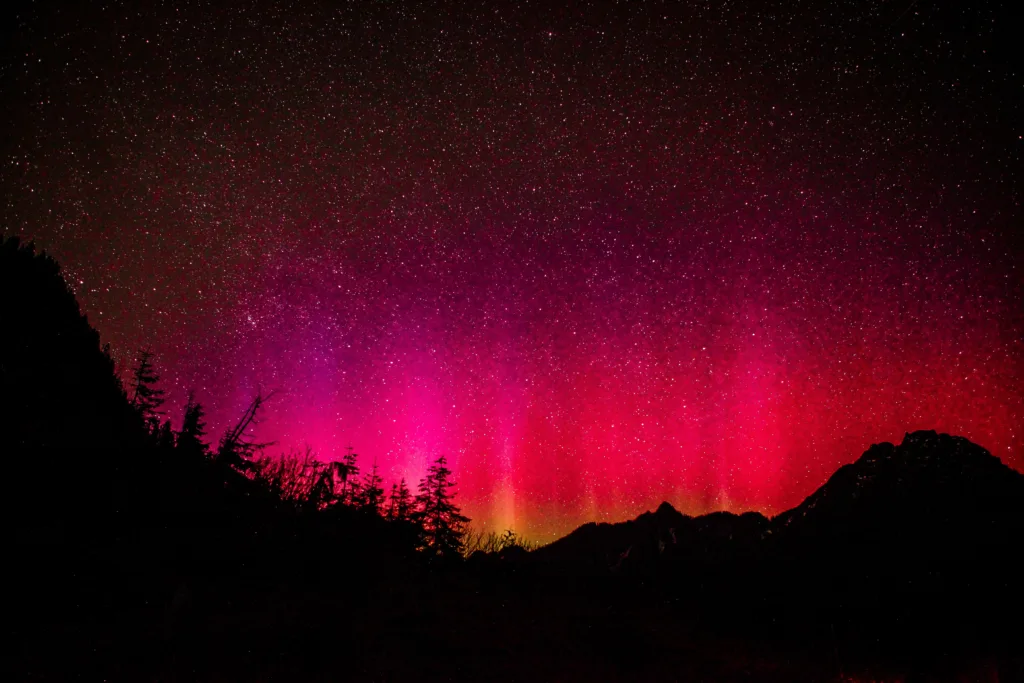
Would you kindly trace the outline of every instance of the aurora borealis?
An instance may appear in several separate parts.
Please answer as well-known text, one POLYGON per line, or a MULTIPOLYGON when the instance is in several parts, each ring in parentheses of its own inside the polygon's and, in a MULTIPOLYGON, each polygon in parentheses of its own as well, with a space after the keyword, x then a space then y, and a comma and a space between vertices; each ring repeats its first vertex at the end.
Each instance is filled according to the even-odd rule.
POLYGON ((3 230, 28 237, 60 259, 85 311, 124 368, 144 345, 154 350, 176 420, 190 388, 207 407, 214 437, 234 420, 259 386, 276 392, 258 432, 283 452, 309 444, 326 460, 353 443, 366 465, 376 458, 386 479, 418 479, 433 456, 447 452, 459 483, 459 499, 476 524, 547 539, 585 521, 625 519, 666 500, 689 514, 719 509, 777 512, 796 504, 869 445, 921 428, 966 435, 1018 469, 1024 467, 1024 280, 1022 272, 1020 72, 999 48, 998 32, 1011 30, 1002 3, 805 2, 680 7, 673 3, 483 4, 356 3, 336 9, 261 4, 218 10, 196 3, 27 10, 10 22, 3 49, 0 162, 3 230))

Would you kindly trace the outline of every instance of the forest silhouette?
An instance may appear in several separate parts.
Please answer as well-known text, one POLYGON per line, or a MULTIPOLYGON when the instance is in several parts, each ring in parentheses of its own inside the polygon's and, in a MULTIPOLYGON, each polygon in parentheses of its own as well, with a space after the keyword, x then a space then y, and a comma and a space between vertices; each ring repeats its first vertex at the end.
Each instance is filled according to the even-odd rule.
POLYGON ((73 529, 87 525, 90 534, 116 533, 129 528, 268 519, 283 515, 354 519, 359 515, 385 521, 383 536, 394 536, 430 559, 443 560, 461 555, 468 520, 454 502, 452 473, 443 454, 429 468, 414 498, 406 481, 397 481, 386 495, 376 462, 361 474, 359 456, 351 446, 339 462, 322 462, 309 450, 302 454, 272 455, 252 435, 268 397, 260 391, 215 445, 208 443, 204 409, 191 392, 182 410, 180 430, 173 429, 152 353, 143 348, 125 386, 116 375, 108 347, 100 347, 97 333, 91 328, 53 259, 14 238, 3 241, 3 291, 15 294, 6 301, 3 385, 5 399, 3 445, 12 462, 36 470, 42 461, 61 474, 51 480, 45 498, 28 488, 18 489, 25 496, 11 501, 25 518, 42 528, 73 529))
POLYGON ((0 450, 6 465, 12 605, 8 635, 16 647, 16 680, 522 680, 1024 680, 1020 543, 1024 538, 1024 477, 966 438, 916 431, 898 445, 878 443, 793 509, 770 519, 754 513, 686 516, 667 503, 631 522, 586 525, 550 545, 535 549, 512 533, 473 533, 456 500, 455 474, 441 454, 418 483, 383 481, 376 461, 367 463, 351 446, 337 462, 322 462, 311 451, 277 456, 252 436, 270 395, 257 393, 232 427, 214 442, 206 427, 204 407, 190 394, 184 406, 167 405, 153 355, 144 349, 122 384, 109 351, 86 319, 54 260, 12 237, 1 244, 0 450), (180 409, 180 429, 174 429, 169 415, 180 409))

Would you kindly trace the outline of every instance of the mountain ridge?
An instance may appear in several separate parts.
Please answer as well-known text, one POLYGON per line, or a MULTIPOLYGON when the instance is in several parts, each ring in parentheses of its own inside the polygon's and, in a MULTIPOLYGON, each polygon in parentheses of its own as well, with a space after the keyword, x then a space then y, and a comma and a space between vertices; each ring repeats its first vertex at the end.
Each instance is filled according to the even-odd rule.
MULTIPOLYGON (((770 518, 756 512, 737 513, 718 511, 696 516, 685 515, 667 501, 633 519, 615 523, 586 523, 559 539, 531 552, 531 560, 550 566, 560 565, 580 571, 648 572, 665 557, 703 555, 714 564, 717 556, 747 555, 768 545, 786 544, 789 548, 812 543, 857 543, 895 542, 894 537, 916 526, 941 529, 937 535, 964 539, 956 519, 966 516, 976 525, 999 526, 998 520, 1009 515, 1008 528, 1017 529, 1024 514, 1024 476, 985 449, 963 437, 926 430, 906 432, 900 445, 884 442, 873 444, 854 462, 843 465, 801 503, 770 518)), ((917 538, 931 539, 935 533, 915 531, 917 538)))

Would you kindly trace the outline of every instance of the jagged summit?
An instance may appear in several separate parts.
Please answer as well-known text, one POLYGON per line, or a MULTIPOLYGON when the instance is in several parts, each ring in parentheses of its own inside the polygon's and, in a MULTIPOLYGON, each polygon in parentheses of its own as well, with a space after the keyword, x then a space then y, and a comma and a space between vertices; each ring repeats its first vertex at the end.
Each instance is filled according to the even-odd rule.
POLYGON ((872 445, 857 461, 839 468, 826 483, 795 508, 773 518, 773 530, 778 533, 790 527, 799 526, 804 534, 834 533, 838 524, 844 527, 863 525, 874 519, 882 527, 899 526, 902 521, 928 519, 953 523, 962 516, 980 516, 988 518, 1011 510, 1024 500, 1024 477, 1004 464, 987 450, 962 437, 924 430, 907 433, 899 446, 886 442, 872 445))
POLYGON ((660 516, 679 512, 671 504, 664 500, 659 506, 654 513, 660 516))
POLYGON ((894 557, 913 549, 929 551, 944 543, 997 543, 999 538, 1024 527, 1024 476, 1008 467, 985 449, 962 437, 925 430, 906 433, 901 444, 875 443, 855 462, 840 467, 827 482, 796 507, 769 520, 757 512, 738 514, 722 511, 694 517, 683 514, 666 502, 632 520, 614 524, 587 524, 533 554, 536 559, 577 568, 646 572, 671 562, 716 562, 770 552, 783 547, 798 556, 824 553, 824 548, 834 546, 869 556, 889 554, 894 557))
POLYGON ((578 571, 612 571, 618 573, 644 573, 694 555, 727 556, 760 541, 770 522, 762 515, 753 511, 739 515, 723 510, 695 517, 681 513, 668 502, 663 502, 653 511, 644 512, 634 519, 618 523, 586 523, 561 539, 532 552, 532 559, 578 571))
POLYGON ((635 521, 641 523, 645 522, 651 524, 662 527, 670 527, 685 523, 685 521, 691 519, 689 515, 679 512, 676 508, 666 501, 661 503, 655 510, 642 513, 635 521))

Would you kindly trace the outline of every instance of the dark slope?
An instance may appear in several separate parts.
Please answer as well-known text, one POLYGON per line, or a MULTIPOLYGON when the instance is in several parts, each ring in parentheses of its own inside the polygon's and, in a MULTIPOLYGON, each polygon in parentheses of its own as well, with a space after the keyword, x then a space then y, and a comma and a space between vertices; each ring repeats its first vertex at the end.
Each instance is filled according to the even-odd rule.
POLYGON ((1024 567, 1017 551, 1024 536, 1024 477, 984 449, 963 438, 924 430, 907 434, 901 444, 877 443, 854 463, 843 467, 799 506, 774 518, 766 545, 766 571, 789 590, 822 595, 835 605, 863 611, 879 609, 881 605, 914 604, 916 599, 939 601, 951 609, 985 610, 989 601, 1018 600, 1024 567))
POLYGON ((663 553, 666 546, 676 543, 680 531, 693 525, 693 517, 681 514, 665 501, 655 512, 645 512, 634 520, 617 523, 586 523, 566 536, 536 550, 530 555, 533 560, 549 564, 562 566, 573 571, 591 573, 601 573, 622 568, 623 563, 634 563, 641 557, 656 557, 663 553))
POLYGON ((12 238, 0 243, 0 374, 0 451, 4 455, 9 481, 18 482, 4 499, 20 526, 47 526, 54 522, 97 520, 119 513, 137 514, 147 502, 134 494, 140 481, 152 481, 157 472, 153 465, 133 456, 133 451, 142 445, 144 435, 141 423, 131 409, 116 376, 112 360, 100 346, 99 334, 87 323, 55 260, 12 238))
MULTIPOLYGON (((2 547, 14 590, 5 603, 4 640, 13 644, 13 680, 179 680, 154 673, 164 667, 182 667, 181 680, 220 678, 210 673, 226 661, 236 666, 254 651, 297 652, 287 666, 301 667, 307 645, 301 639, 306 624, 326 622, 324 615, 355 611, 364 619, 385 586, 402 585, 419 569, 414 529, 340 506, 321 513, 281 500, 270 486, 225 465, 202 447, 162 442, 133 407, 97 334, 83 315, 55 260, 14 238, 0 241, 0 444, 7 478, 3 501, 8 530, 2 547), (304 610, 300 618, 289 611, 295 603, 304 610), (231 618, 238 627, 224 628, 220 621, 231 618)), ((340 659, 358 655, 360 648, 344 649, 365 624, 348 617, 329 624, 340 659)), ((235 671, 226 680, 264 680, 262 671, 245 675, 235 671)), ((166 406, 169 415, 182 406, 166 406)))
POLYGON ((926 564, 930 576, 960 577, 958 554, 972 553, 974 570, 1006 560, 1024 530, 1024 477, 982 448, 961 437, 922 431, 907 435, 901 445, 875 444, 855 463, 844 466, 800 505, 769 520, 757 513, 733 514, 724 511, 696 517, 684 516, 667 503, 633 520, 615 524, 585 524, 565 537, 533 552, 531 559, 548 567, 600 573, 649 573, 684 564, 690 571, 700 566, 715 567, 739 559, 770 561, 772 568, 788 564, 799 576, 798 566, 816 571, 827 565, 826 576, 844 577, 853 569, 873 566, 875 575, 905 574, 926 564))
POLYGON ((572 572, 642 574, 660 571, 679 562, 707 563, 716 564, 752 548, 768 529, 769 520, 757 513, 734 514, 727 512, 718 512, 693 518, 680 512, 664 501, 655 512, 644 512, 634 520, 618 523, 587 523, 563 538, 531 552, 531 560, 551 568, 572 572))
MULTIPOLYGON (((618 524, 589 524, 531 554, 530 562, 544 574, 633 576, 679 614, 700 624, 703 631, 831 650, 848 664, 868 669, 873 661, 912 672, 927 662, 942 669, 984 653, 1017 653, 1022 636, 1024 558, 1018 552, 1024 537, 1024 477, 984 449, 963 438, 925 431, 908 434, 900 445, 875 444, 856 462, 843 467, 800 505, 770 520, 756 514, 715 513, 698 517, 685 516, 666 504, 631 521, 618 524)), ((588 589, 594 596, 624 582, 609 582, 588 589)))
POLYGON ((382 521, 342 508, 310 516, 285 505, 239 473, 155 441, 128 402, 109 362, 53 261, 9 240, 0 249, 0 384, 4 406, 0 448, 12 467, 8 497, 16 540, 5 548, 16 570, 5 638, 15 646, 15 679, 196 680, 686 680, 835 680, 840 670, 907 672, 977 665, 1005 680, 1020 680, 1021 604, 1014 582, 1022 567, 1013 554, 1020 541, 1021 476, 967 441, 925 432, 909 435, 901 446, 879 445, 837 474, 802 505, 770 522, 758 514, 685 516, 666 504, 624 524, 590 524, 529 556, 425 568, 407 539, 382 521))
MULTIPOLYGON (((80 308, 56 260, 13 237, 0 242, 0 387, 0 446, 11 485, 2 500, 17 535, 29 541, 56 533, 114 537, 152 525, 163 526, 184 521, 207 526, 214 517, 236 519, 264 512, 272 502, 240 473, 214 467, 210 460, 158 448, 140 414, 133 408, 116 373, 112 359, 80 308)), ((165 406, 168 415, 182 409, 178 406, 165 406)))
POLYGON ((777 516, 772 522, 772 532, 795 544, 802 542, 829 543, 907 541, 906 535, 936 535, 948 541, 988 539, 998 541, 1014 522, 1019 523, 1024 507, 1024 476, 1004 464, 985 449, 963 438, 929 431, 907 433, 901 445, 883 443, 874 445, 854 463, 842 467, 821 487, 798 506, 777 516))

